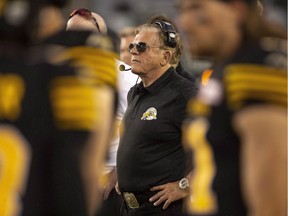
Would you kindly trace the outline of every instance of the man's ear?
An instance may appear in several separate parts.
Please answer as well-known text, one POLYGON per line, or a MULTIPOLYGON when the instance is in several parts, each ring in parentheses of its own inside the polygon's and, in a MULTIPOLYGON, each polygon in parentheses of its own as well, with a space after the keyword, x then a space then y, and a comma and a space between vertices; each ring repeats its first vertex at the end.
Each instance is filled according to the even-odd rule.
POLYGON ((160 64, 162 65, 160 66, 163 66, 170 63, 172 56, 172 52, 169 50, 164 50, 163 56, 162 60, 160 64))

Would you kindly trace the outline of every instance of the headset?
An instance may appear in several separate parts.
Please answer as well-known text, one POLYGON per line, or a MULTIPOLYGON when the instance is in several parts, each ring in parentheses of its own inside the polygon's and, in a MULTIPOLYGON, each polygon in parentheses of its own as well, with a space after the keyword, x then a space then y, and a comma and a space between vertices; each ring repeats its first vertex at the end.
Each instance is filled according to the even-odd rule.
POLYGON ((153 24, 158 25, 163 32, 166 38, 165 45, 171 47, 171 48, 175 48, 176 46, 176 31, 173 25, 168 22, 163 21, 159 20, 157 20, 152 23, 153 24))

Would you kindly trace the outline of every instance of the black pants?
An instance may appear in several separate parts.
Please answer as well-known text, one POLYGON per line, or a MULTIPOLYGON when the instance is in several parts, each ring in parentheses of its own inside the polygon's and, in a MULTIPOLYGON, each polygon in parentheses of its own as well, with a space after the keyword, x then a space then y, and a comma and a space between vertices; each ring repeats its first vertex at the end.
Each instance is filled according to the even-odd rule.
POLYGON ((123 201, 120 195, 118 195, 115 189, 112 189, 107 199, 103 202, 101 207, 100 208, 100 209, 96 215, 97 216, 121 216, 120 211, 122 205, 123 207, 123 201))
POLYGON ((186 216, 183 212, 183 200, 176 201, 170 204, 168 208, 164 210, 163 209, 163 204, 162 204, 158 206, 154 206, 153 203, 149 202, 148 200, 138 204, 140 205, 138 209, 131 209, 126 203, 122 197, 124 206, 121 209, 120 215, 123 216, 186 216))

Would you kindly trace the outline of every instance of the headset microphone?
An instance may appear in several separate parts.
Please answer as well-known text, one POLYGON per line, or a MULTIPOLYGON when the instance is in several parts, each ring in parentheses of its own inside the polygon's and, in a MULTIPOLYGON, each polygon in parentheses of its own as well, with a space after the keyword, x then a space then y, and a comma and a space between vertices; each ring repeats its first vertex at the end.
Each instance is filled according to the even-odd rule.
POLYGON ((119 70, 122 71, 127 71, 131 70, 131 68, 125 69, 125 65, 121 64, 119 66, 119 70))

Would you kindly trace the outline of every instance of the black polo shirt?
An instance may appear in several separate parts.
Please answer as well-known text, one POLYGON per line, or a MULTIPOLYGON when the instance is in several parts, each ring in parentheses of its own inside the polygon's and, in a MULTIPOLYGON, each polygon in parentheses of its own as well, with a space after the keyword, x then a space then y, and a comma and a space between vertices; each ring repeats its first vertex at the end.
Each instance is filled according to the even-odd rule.
POLYGON ((178 180, 184 176, 185 166, 185 159, 184 150, 181 142, 182 136, 181 128, 182 122, 186 116, 186 107, 188 99, 196 94, 196 88, 191 82, 177 74, 171 66, 161 77, 148 87, 144 88, 142 82, 131 89, 128 95, 128 107, 122 123, 123 124, 124 132, 121 137, 117 157, 117 165, 118 179, 120 190, 123 191, 140 193, 149 190, 151 187, 178 180))

